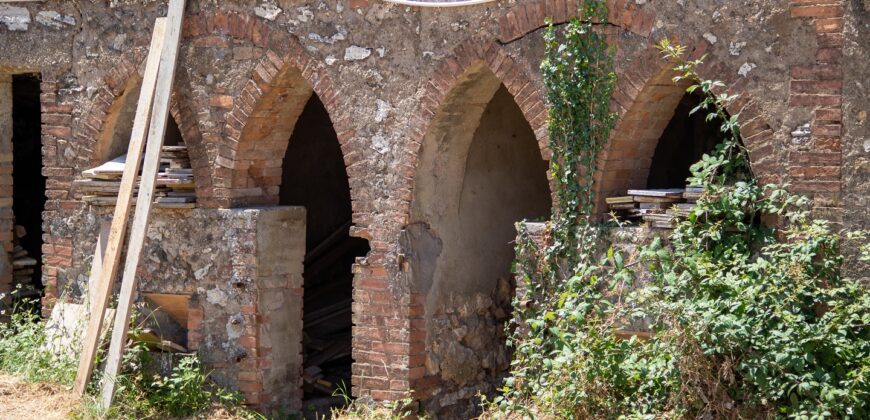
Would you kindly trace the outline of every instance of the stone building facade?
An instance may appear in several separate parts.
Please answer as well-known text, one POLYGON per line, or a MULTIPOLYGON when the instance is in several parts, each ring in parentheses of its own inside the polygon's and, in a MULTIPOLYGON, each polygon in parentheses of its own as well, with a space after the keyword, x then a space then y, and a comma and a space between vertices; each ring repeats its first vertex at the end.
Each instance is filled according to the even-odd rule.
MULTIPOLYGON (((355 396, 387 401, 412 395, 431 411, 448 417, 468 414, 477 392, 491 392, 509 362, 501 326, 509 311, 513 221, 549 216, 546 96, 538 68, 544 54, 542 33, 549 19, 560 25, 578 14, 576 0, 504 0, 476 6, 443 9, 400 6, 377 0, 303 0, 243 1, 189 0, 170 114, 191 154, 198 202, 194 210, 156 210, 140 272, 140 291, 188 296, 187 347, 197 349, 221 383, 243 392, 249 403, 264 409, 302 407, 303 268, 316 230, 330 230, 317 216, 342 221, 345 207, 351 224, 344 233, 367 244, 351 263, 352 283, 345 286, 352 323, 352 389, 355 396), (336 143, 347 185, 329 186, 317 153, 291 142, 308 122, 309 106, 329 116, 310 137, 336 143), (316 196, 321 209, 293 207, 289 185, 308 184, 328 192, 316 196)), ((744 143, 750 150, 754 171, 763 182, 789 182, 792 190, 811 196, 818 214, 850 228, 868 228, 870 197, 870 69, 870 4, 861 0, 672 0, 608 0, 609 18, 598 25, 614 48, 618 86, 611 102, 620 120, 599 162, 598 199, 645 184, 659 139, 685 93, 653 45, 664 37, 686 45, 692 58, 706 54, 703 76, 724 81, 738 98, 728 111, 739 115, 744 143)), ((12 145, 16 80, 27 74, 37 78, 40 109, 41 167, 47 199, 42 214, 41 277, 47 309, 60 297, 76 299, 84 293, 98 227, 112 211, 87 205, 72 185, 84 170, 103 162, 110 145, 127 135, 154 19, 165 14, 165 2, 156 0, 50 1, 0 4, 0 242, 11 252, 16 221, 12 145)), ((11 266, 7 263, 0 279, 0 293, 10 288, 11 266)))

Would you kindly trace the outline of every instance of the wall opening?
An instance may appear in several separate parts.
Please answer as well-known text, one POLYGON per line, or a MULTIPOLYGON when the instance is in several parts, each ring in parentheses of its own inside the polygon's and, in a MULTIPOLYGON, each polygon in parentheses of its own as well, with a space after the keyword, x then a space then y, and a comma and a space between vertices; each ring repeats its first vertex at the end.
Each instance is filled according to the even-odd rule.
POLYGON ((691 110, 700 104, 702 98, 694 94, 686 94, 679 103, 672 118, 659 139, 653 156, 647 181, 646 188, 680 188, 686 186, 686 180, 690 175, 690 167, 701 159, 703 155, 711 153, 722 140, 722 134, 720 130, 721 120, 706 121, 707 111, 701 110, 690 115, 691 110))
MULTIPOLYGON (((127 153, 137 107, 141 85, 141 77, 131 77, 122 93, 113 103, 107 112, 108 116, 104 124, 101 136, 97 143, 95 150, 95 157, 99 163, 105 162, 127 153)), ((168 120, 164 140, 164 146, 175 146, 184 144, 180 129, 174 118, 171 114, 168 120)))
POLYGON ((12 112, 13 124, 12 147, 12 207, 14 219, 13 235, 13 246, 11 250, 13 263, 13 284, 22 287, 22 291, 13 295, 17 298, 31 300, 39 297, 43 288, 41 280, 43 234, 42 227, 43 223, 42 216, 46 201, 46 179, 42 174, 41 111, 40 94, 40 76, 36 74, 22 74, 12 76, 12 112))
POLYGON ((405 231, 404 250, 409 257, 411 275, 415 285, 424 297, 426 329, 426 376, 422 383, 439 385, 427 387, 441 391, 430 393, 420 385, 415 386, 428 410, 443 416, 471 418, 478 410, 467 398, 454 398, 458 395, 493 394, 508 370, 510 357, 504 333, 504 323, 509 317, 515 285, 511 269, 514 256, 515 222, 523 220, 543 220, 549 217, 552 203, 547 174, 548 164, 542 157, 533 131, 510 93, 486 67, 471 69, 466 79, 458 84, 439 112, 424 140, 415 182, 415 194, 412 206, 412 222, 405 231))
POLYGON ((349 182, 339 142, 328 113, 317 95, 312 94, 295 124, 284 158, 278 204, 306 207, 306 255, 304 261, 303 349, 304 353, 304 407, 316 406, 321 414, 328 414, 328 407, 343 404, 343 400, 332 395, 341 385, 349 390, 351 385, 352 347, 352 266, 356 258, 366 255, 369 250, 367 241, 349 236, 352 213, 349 182))

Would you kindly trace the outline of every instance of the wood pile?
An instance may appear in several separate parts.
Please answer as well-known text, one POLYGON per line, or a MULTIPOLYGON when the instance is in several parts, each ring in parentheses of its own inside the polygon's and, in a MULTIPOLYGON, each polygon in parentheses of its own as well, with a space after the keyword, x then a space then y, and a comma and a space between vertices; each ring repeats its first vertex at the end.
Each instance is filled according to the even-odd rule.
POLYGON ((660 189, 629 189, 625 196, 611 197, 606 198, 606 202, 611 211, 622 221, 636 221, 641 220, 648 223, 652 228, 665 229, 672 229, 675 219, 688 217, 703 192, 703 187, 693 186, 687 186, 686 188, 660 189))
POLYGON ((351 380, 352 348, 352 277, 351 267, 357 256, 364 255, 368 251, 367 242, 347 235, 352 222, 348 220, 306 252, 304 263, 305 289, 304 304, 304 325, 303 336, 304 358, 303 388, 306 398, 330 397, 342 384, 349 385, 351 380))
MULTIPOLYGON (((160 164, 154 196, 154 206, 161 208, 191 208, 195 207, 196 198, 193 174, 186 145, 182 146, 163 146, 161 153, 160 164)), ((82 172, 84 179, 74 181, 73 186, 83 193, 82 200, 93 205, 102 206, 112 206, 116 204, 126 160, 126 155, 122 155, 97 167, 82 172)))
POLYGON ((13 249, 10 255, 12 260, 13 272, 13 285, 14 289, 13 296, 19 298, 32 298, 40 296, 40 292, 34 286, 34 279, 38 265, 38 261, 29 255, 28 251, 21 246, 19 242, 27 233, 23 226, 16 225, 14 230, 15 238, 13 249))

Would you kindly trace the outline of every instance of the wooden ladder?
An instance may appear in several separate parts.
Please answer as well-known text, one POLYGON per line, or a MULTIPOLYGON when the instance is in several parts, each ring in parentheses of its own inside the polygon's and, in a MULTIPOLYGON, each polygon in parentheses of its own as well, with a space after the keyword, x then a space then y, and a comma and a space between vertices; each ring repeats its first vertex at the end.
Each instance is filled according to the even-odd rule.
POLYGON ((95 357, 100 345, 100 336, 104 317, 118 272, 136 182, 140 166, 140 157, 145 147, 145 154, 135 211, 128 243, 120 293, 118 298, 110 346, 102 379, 101 408, 106 409, 111 405, 128 331, 136 282, 135 273, 140 260, 150 216, 156 179, 159 170, 160 156, 169 115, 169 105, 177 59, 182 27, 185 0, 169 0, 167 16, 156 20, 154 27, 129 145, 118 198, 105 248, 101 255, 99 272, 91 277, 98 280, 92 300, 87 330, 84 339, 74 390, 79 396, 83 395, 94 369, 95 357))

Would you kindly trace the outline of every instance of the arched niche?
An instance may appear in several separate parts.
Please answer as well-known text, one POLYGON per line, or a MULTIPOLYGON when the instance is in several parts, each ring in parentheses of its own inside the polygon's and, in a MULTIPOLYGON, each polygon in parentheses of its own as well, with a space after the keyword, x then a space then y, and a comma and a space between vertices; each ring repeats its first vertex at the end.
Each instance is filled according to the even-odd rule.
MULTIPOLYGON (((492 394, 508 368, 509 354, 505 344, 504 323, 509 315, 514 285, 512 271, 514 256, 515 222, 527 219, 548 219, 552 203, 547 175, 548 164, 542 157, 534 132, 508 90, 483 63, 471 67, 452 90, 437 113, 422 143, 415 179, 410 222, 404 233, 403 245, 409 261, 409 275, 414 289, 423 298, 426 335, 426 378, 439 384, 445 393, 492 394)), ((447 402, 436 399, 425 402, 431 411, 448 416, 472 416, 476 409, 468 400, 447 402)))
MULTIPOLYGON (((95 145, 94 158, 96 162, 105 162, 127 153, 129 143, 138 103, 142 79, 139 75, 134 75, 128 79, 122 92, 115 100, 107 111, 107 115, 100 136, 95 145)), ((168 146, 184 144, 182 135, 174 116, 169 116, 164 139, 164 145, 168 146)))

